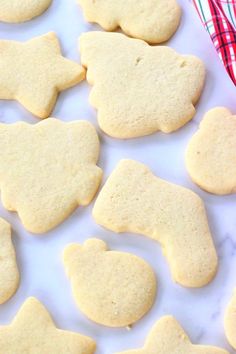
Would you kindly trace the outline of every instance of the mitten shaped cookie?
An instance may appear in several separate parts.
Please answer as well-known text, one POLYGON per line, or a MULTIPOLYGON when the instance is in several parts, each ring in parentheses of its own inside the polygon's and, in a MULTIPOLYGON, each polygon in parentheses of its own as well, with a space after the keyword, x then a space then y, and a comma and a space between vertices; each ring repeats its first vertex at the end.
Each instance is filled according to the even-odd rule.
POLYGON ((10 0, 12 1, 6 0, 0 0, 0 21, 13 23, 17 23, 26 21, 30 20, 35 17, 40 15, 48 8, 52 1, 53 0, 10 0))
POLYGON ((72 285, 73 294, 77 304, 81 311, 90 319, 100 324, 112 327, 121 327, 131 325, 140 319, 149 311, 153 304, 156 292, 156 281, 154 273, 150 266, 142 259, 134 255, 116 251, 109 251, 106 245, 102 240, 96 239, 88 239, 83 246, 76 244, 72 244, 66 247, 64 254, 64 264, 67 274, 71 281, 72 285))
POLYGON ((118 138, 133 138, 151 134, 159 130, 166 133, 174 132, 192 119, 195 113, 194 106, 198 100, 203 88, 205 73, 204 65, 199 59, 193 56, 180 55, 170 48, 165 46, 149 46, 145 41, 129 38, 119 33, 90 32, 83 34, 80 38, 81 59, 83 64, 87 69, 87 80, 93 86, 90 97, 90 102, 98 111, 98 122, 102 130, 110 136, 118 138))
POLYGON ((19 283, 19 273, 16 261, 16 257, 14 247, 12 243, 11 234, 11 228, 9 224, 4 220, 0 217, 0 304, 6 302, 16 291, 18 287, 19 283))
POLYGON ((142 234, 160 242, 163 251, 169 263, 174 280, 184 286, 191 287, 202 287, 212 280, 217 270, 217 256, 209 228, 204 204, 198 195, 184 187, 172 184, 153 175, 151 171, 144 165, 134 160, 121 160, 103 187, 94 205, 93 215, 97 223, 115 232, 132 232, 142 234))
POLYGON ((174 317, 170 316, 164 316, 155 324, 148 336, 145 346, 141 349, 133 350, 129 350, 118 354, 230 354, 225 350, 217 347, 200 345, 196 345, 192 344, 186 333, 174 317))
POLYGON ((45 307, 35 298, 31 297, 26 300, 19 311, 11 324, 7 326, 1 326, 0 331, 0 352, 6 354, 21 354, 25 353, 30 354, 94 354, 96 346, 94 341, 90 338, 77 333, 61 330, 55 327, 55 325, 50 315, 45 307))
POLYGON ((236 192, 236 115, 234 115, 227 109, 223 107, 219 107, 213 109, 206 113, 200 125, 199 129, 191 139, 187 148, 186 155, 186 167, 193 181, 203 189, 211 193, 222 195, 236 192))
POLYGON ((26 229, 34 233, 45 233, 64 221, 79 205, 88 205, 93 198, 101 181, 102 171, 96 164, 99 153, 99 140, 94 127, 88 121, 76 121, 67 123, 51 118, 34 125, 21 122, 13 124, 0 124, 0 186, 2 202, 6 209, 17 212, 26 229))
POLYGON ((25 42, 21 42, 6 40, 0 40, 0 99, 16 100, 32 113, 40 118, 47 118, 53 110, 59 92, 71 87, 77 84, 84 79, 84 69, 77 63, 67 59, 62 56, 59 41, 55 33, 50 32, 42 36, 36 37, 25 42))
POLYGON ((113 31, 120 27, 127 35, 144 40, 151 43, 160 43, 169 39, 174 33, 179 25, 181 14, 181 10, 176 0, 115 0, 101 0, 97 1, 91 0, 78 0, 79 4, 82 6, 86 20, 90 22, 95 22, 101 25, 106 30, 113 31))

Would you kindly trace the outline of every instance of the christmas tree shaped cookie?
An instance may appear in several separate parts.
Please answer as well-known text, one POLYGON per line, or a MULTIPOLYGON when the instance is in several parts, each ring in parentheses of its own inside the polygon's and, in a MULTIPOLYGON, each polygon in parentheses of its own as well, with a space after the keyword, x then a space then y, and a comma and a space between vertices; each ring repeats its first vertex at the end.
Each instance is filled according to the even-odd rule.
POLYGON ((150 46, 144 41, 129 38, 119 33, 90 32, 83 34, 80 38, 81 59, 83 64, 87 69, 87 80, 93 86, 90 97, 90 102, 98 111, 98 122, 102 130, 110 136, 118 138, 131 138, 143 136, 159 131, 169 133, 178 129, 192 119, 195 113, 194 107, 200 96, 203 88, 205 73, 204 65, 199 59, 193 56, 181 55, 170 48, 165 46, 150 46))

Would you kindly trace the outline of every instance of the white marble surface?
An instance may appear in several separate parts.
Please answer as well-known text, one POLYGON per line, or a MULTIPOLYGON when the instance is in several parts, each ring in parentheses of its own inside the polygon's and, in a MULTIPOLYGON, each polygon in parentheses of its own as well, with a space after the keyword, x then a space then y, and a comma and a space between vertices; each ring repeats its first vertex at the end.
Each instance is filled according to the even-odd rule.
MULTIPOLYGON (((7 212, 0 206, 0 214, 13 224, 14 238, 22 277, 19 290, 11 300, 0 308, 0 324, 6 324, 11 320, 25 298, 33 294, 44 302, 61 328, 77 331, 91 336, 98 342, 97 354, 110 354, 130 348, 140 347, 154 322, 164 314, 173 314, 187 330, 193 342, 218 345, 227 348, 231 353, 235 353, 226 342, 223 326, 223 317, 226 305, 236 284, 236 196, 218 197, 204 192, 192 183, 186 172, 184 161, 184 152, 191 135, 195 132, 204 112, 217 105, 224 105, 236 112, 235 88, 226 74, 193 8, 187 0, 179 0, 183 8, 183 16, 180 28, 169 44, 182 53, 195 54, 202 58, 207 68, 207 81, 203 95, 198 105, 196 118, 177 132, 169 135, 158 133, 148 137, 126 141, 115 140, 105 136, 100 130, 101 146, 100 165, 104 170, 106 177, 121 158, 127 157, 137 159, 149 165, 156 174, 170 181, 181 184, 194 190, 204 199, 208 213, 210 225, 220 259, 218 274, 209 286, 201 289, 189 290, 177 285, 171 280, 168 266, 158 244, 142 236, 127 234, 118 235, 107 231, 96 225, 91 216, 91 207, 80 208, 58 228, 46 235, 36 237, 25 232, 16 214, 7 212), (69 283, 62 267, 61 256, 64 246, 71 241, 81 242, 91 236, 96 236, 106 240, 111 248, 132 252, 148 260, 155 270, 159 281, 159 287, 155 305, 148 315, 129 331, 125 329, 109 329, 95 324, 86 319, 77 309, 73 300, 69 283)), ((64 53, 71 59, 78 60, 77 39, 82 32, 99 27, 85 23, 82 14, 75 0, 54 0, 50 9, 42 16, 28 23, 17 25, 0 24, 0 38, 22 40, 54 30, 61 40, 64 53)), ((88 104, 89 86, 86 82, 61 94, 54 111, 52 115, 63 120, 88 119, 97 126, 96 113, 88 104)), ((21 120, 36 123, 38 120, 27 112, 16 102, 0 102, 0 122, 10 122, 21 120)))

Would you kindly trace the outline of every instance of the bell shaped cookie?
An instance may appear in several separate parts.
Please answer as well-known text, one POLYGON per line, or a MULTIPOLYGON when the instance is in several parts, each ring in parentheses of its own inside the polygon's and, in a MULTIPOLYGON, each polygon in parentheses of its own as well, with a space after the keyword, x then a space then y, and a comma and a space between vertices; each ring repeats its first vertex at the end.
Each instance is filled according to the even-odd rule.
POLYGON ((128 326, 136 322, 144 316, 151 308, 155 299, 156 291, 156 281, 154 273, 151 267, 142 259, 134 255, 127 253, 115 251, 109 251, 106 245, 102 240, 96 239, 89 239, 83 245, 75 244, 68 245, 64 251, 64 265, 68 276, 71 281, 73 293, 74 297, 79 308, 88 318, 102 325, 113 327, 122 327, 128 326))
POLYGON ((12 1, 6 0, 0 0, 0 21, 14 23, 18 23, 30 20, 35 17, 41 15, 50 5, 52 1, 53 0, 10 0, 12 1))
POLYGON ((24 303, 11 324, 7 326, 0 326, 0 343, 1 353, 8 354, 19 354, 23 353, 32 354, 94 354, 96 346, 94 341, 90 338, 77 333, 57 329, 50 315, 46 309, 36 298, 30 297, 24 303))
POLYGON ((0 40, 0 99, 16 100, 21 103, 24 107, 39 118, 47 118, 53 109, 57 99, 58 93, 77 84, 84 79, 84 70, 79 64, 67 59, 62 56, 59 42, 55 33, 50 32, 42 36, 36 37, 25 42, 20 42, 9 40, 0 40))
POLYGON ((54 118, 50 118, 34 125, 21 122, 13 124, 0 124, 0 187, 3 206, 10 211, 16 211, 27 230, 34 233, 43 233, 49 231, 63 221, 80 205, 84 206, 89 204, 93 198, 101 181, 102 171, 96 164, 99 153, 99 142, 97 134, 92 124, 86 121, 76 121, 68 123, 62 122, 54 118))
POLYGON ((115 232, 132 232, 142 234, 160 242, 164 254, 167 258, 174 280, 185 287, 202 287, 211 281, 217 271, 217 256, 209 228, 205 208, 201 198, 190 190, 168 182, 157 177, 145 165, 133 160, 121 160, 110 176, 99 194, 94 206, 93 215, 97 223, 115 232))
POLYGON ((236 303, 236 290, 235 288, 233 296, 226 310, 224 322, 225 329, 225 333, 228 340, 228 341, 235 350, 236 348, 236 303))
POLYGON ((14 248, 11 237, 11 228, 9 224, 4 219, 0 218, 0 304, 4 303, 11 298, 16 291, 18 287, 19 283, 19 277, 20 279, 18 268, 16 261, 16 257, 14 248))
POLYGON ((97 1, 91 0, 77 0, 82 7, 86 20, 90 22, 95 22, 101 25, 106 31, 113 31, 120 27, 127 35, 144 40, 151 43, 160 43, 166 41, 174 34, 178 27, 181 16, 181 10, 176 0, 125 0, 101 0, 97 1))
POLYGON ((205 73, 204 65, 199 59, 193 56, 180 55, 171 48, 164 46, 150 46, 143 40, 131 39, 119 33, 90 32, 83 34, 80 38, 81 59, 83 64, 87 69, 87 80, 93 86, 90 97, 90 102, 98 111, 98 123, 102 130, 109 135, 116 138, 133 138, 151 134, 157 131, 168 133, 175 131, 192 119, 195 113, 194 106, 198 100, 203 88, 205 73))
POLYGON ((226 108, 222 107, 218 107, 207 112, 202 121, 198 130, 189 142, 186 153, 186 166, 192 180, 203 189, 211 193, 221 195, 228 194, 236 192, 236 115, 234 115, 226 108))
POLYGON ((147 338, 145 345, 142 349, 130 350, 116 354, 230 354, 225 350, 217 347, 201 345, 196 345, 192 344, 186 333, 174 317, 170 316, 164 316, 155 324, 147 338))

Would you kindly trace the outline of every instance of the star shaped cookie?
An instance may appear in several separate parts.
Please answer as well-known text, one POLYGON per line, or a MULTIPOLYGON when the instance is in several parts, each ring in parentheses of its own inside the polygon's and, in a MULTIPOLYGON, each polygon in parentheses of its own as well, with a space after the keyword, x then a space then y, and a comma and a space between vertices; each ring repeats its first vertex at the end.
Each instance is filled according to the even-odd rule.
POLYGON ((0 99, 14 99, 21 103, 28 110, 40 118, 48 118, 55 105, 58 93, 77 84, 84 79, 85 71, 79 64, 67 59, 62 56, 59 42, 55 33, 49 32, 48 34, 34 38, 26 42, 21 42, 5 40, 0 40, 0 99))
POLYGON ((149 335, 146 342, 145 346, 141 349, 126 351, 118 354, 229 354, 226 350, 212 346, 194 345, 191 343, 188 337, 180 325, 174 317, 170 316, 165 316, 160 319, 154 326, 149 335))
POLYGON ((54 322, 44 306, 35 298, 32 297, 27 299, 10 325, 0 327, 0 343, 1 353, 8 354, 19 354, 21 353, 34 354, 93 354, 96 346, 94 341, 90 338, 76 333, 61 330, 56 328, 54 322))

